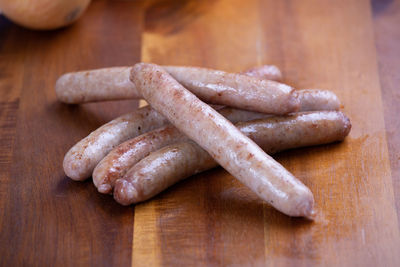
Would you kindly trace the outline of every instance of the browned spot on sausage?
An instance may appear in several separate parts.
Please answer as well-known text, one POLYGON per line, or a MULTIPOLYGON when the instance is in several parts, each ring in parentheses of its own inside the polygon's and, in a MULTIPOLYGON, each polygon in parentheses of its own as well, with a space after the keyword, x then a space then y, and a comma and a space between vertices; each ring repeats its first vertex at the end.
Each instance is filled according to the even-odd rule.
POLYGON ((155 74, 159 80, 163 75, 163 73, 157 70, 156 70, 155 74))
POLYGON ((175 98, 182 98, 183 94, 184 93, 180 90, 176 90, 176 92, 175 90, 173 94, 175 98))
POLYGON ((255 156, 251 153, 249 153, 247 157, 247 160, 249 160, 253 157, 255 156))
POLYGON ((82 158, 82 154, 80 152, 76 152, 76 151, 71 154, 73 155, 75 159, 81 160, 82 158))
POLYGON ((116 149, 117 154, 120 155, 124 154, 125 153, 130 150, 131 143, 130 145, 130 143, 128 144, 119 145, 116 149))

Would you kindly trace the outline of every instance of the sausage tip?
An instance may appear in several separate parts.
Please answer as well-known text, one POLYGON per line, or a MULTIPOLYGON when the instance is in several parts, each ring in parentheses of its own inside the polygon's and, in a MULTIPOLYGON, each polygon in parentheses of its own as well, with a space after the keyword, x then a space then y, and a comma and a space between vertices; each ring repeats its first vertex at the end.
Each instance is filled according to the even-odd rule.
POLYGON ((68 75, 66 74, 64 74, 58 78, 55 85, 55 91, 57 99, 62 102, 66 102, 67 100, 64 95, 63 92, 65 92, 64 89, 64 83, 67 78, 68 75))
POLYGON ((110 184, 101 184, 97 187, 98 191, 99 192, 105 194, 111 194, 112 192, 112 188, 110 184))
POLYGON ((291 212, 288 215, 295 217, 304 217, 310 220, 314 220, 315 214, 314 203, 314 199, 313 195, 309 189, 308 188, 304 188, 303 190, 294 195, 293 196, 291 203, 293 203, 291 212), (304 192, 300 193, 302 191, 304 192))
POLYGON ((82 172, 80 166, 81 165, 79 161, 77 162, 75 161, 73 156, 68 152, 65 157, 63 163, 64 174, 73 180, 78 181, 82 181, 91 176, 90 172, 82 172))
POLYGON ((342 113, 344 122, 344 137, 345 137, 349 134, 352 127, 351 121, 350 120, 346 115, 342 113))
POLYGON ((312 209, 310 213, 308 215, 304 216, 304 218, 310 221, 314 221, 316 218, 317 213, 315 209, 312 209))
POLYGON ((73 104, 78 103, 84 101, 84 99, 81 94, 79 90, 74 89, 76 88, 71 88, 71 83, 75 82, 73 80, 74 76, 70 73, 66 73, 59 77, 56 82, 55 87, 55 91, 57 99, 62 102, 68 104, 73 104))
POLYGON ((114 199, 119 203, 122 205, 127 206, 134 203, 138 198, 138 193, 134 186, 129 182, 124 179, 118 179, 115 184, 114 193, 114 199))

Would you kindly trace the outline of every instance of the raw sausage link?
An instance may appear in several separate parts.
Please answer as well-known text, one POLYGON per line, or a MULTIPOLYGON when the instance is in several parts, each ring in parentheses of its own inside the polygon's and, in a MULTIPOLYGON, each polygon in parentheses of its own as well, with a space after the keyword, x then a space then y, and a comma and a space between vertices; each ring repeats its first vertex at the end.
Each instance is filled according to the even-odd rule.
MULTIPOLYGON (((165 68, 176 79, 200 98, 205 101, 214 104, 219 104, 266 113, 279 114, 284 114, 295 111, 299 109, 299 100, 292 94, 293 88, 287 85, 272 81, 251 77, 244 75, 230 73, 203 68, 166 66, 165 68)), ((111 100, 130 98, 139 98, 140 94, 135 86, 129 82, 129 76, 126 75, 130 67, 119 67, 113 68, 64 74, 60 77, 56 83, 56 93, 59 100, 68 103, 80 103, 92 101, 111 100)))
MULTIPOLYGON (((195 174, 209 169, 218 165, 209 154, 196 144, 191 142, 182 142, 166 146, 143 159, 128 171, 126 175, 121 179, 117 180, 114 193, 114 198, 123 205, 127 205, 144 201, 152 197, 179 181, 195 174), (126 193, 127 189, 134 193, 126 193), (124 198, 131 195, 130 199, 124 198)), ((301 113, 280 117, 271 117, 238 124, 236 125, 239 130, 253 140, 264 150, 268 153, 275 153, 283 150, 300 147, 324 144, 342 140, 347 136, 351 128, 350 120, 342 112, 328 111, 316 112, 301 113)))
POLYGON ((173 125, 169 125, 164 127, 151 131, 129 140, 119 145, 104 157, 95 168, 92 175, 94 184, 100 193, 108 194, 111 193, 114 186, 115 181, 123 176, 129 168, 145 157, 151 152, 170 144, 188 139, 178 130, 173 125))
POLYGON ((113 67, 111 68, 107 68, 67 73, 60 76, 56 82, 55 88, 57 99, 62 102, 70 104, 76 104, 92 102, 125 99, 140 98, 140 96, 135 89, 133 84, 129 80, 129 78, 131 67, 113 67))
MULTIPOLYGON (((58 100, 66 103, 75 104, 90 102, 137 98, 141 97, 133 84, 129 80, 129 76, 131 67, 114 67, 108 68, 63 74, 56 82, 56 92, 58 100)), ((300 102, 300 111, 323 110, 338 110, 340 106, 340 102, 333 92, 325 90, 299 90, 295 92, 300 102)), ((277 67, 270 65, 264 65, 242 72, 242 74, 261 79, 280 80, 282 75, 277 67)), ((187 67, 179 67, 167 66, 166 69, 170 69, 172 73, 175 73, 177 77, 184 80, 186 75, 185 72, 187 67)), ((207 86, 218 88, 215 83, 207 86)), ((193 83, 200 82, 196 81, 191 81, 193 83)), ((199 68, 197 70, 205 70, 199 68)))
MULTIPOLYGON (((137 118, 136 112, 140 115, 141 111, 136 111, 124 115, 110 122, 96 131, 73 147, 70 152, 66 155, 64 162, 64 169, 67 175, 76 180, 83 180, 91 176, 91 172, 104 155, 108 153, 110 149, 129 138, 136 137, 134 130, 137 124, 147 125, 153 123, 146 120, 146 116, 133 124, 132 118, 137 118), (115 136, 114 141, 109 144, 101 140, 106 136, 115 136), (128 127, 126 136, 123 131, 119 131, 119 127, 128 127), (126 125, 119 122, 127 121, 131 123, 126 125)), ((116 99, 123 98, 138 97, 133 85, 128 78, 131 67, 116 67, 112 68, 66 74, 59 79, 57 88, 62 90, 57 90, 67 102, 75 103, 76 101, 81 102, 92 101, 94 96, 98 100, 103 100, 101 96, 115 94, 116 99), (135 95, 129 95, 129 92, 133 93, 135 95)), ((300 90, 296 92, 296 97, 300 100, 301 111, 310 110, 317 110, 338 109, 340 105, 339 101, 335 95, 329 91, 315 90, 300 90)), ((270 71, 271 75, 280 69, 274 70, 273 66, 265 65, 243 73, 252 73, 252 75, 263 75, 263 70, 267 75, 270 71)), ((252 112, 244 111, 239 112, 235 109, 225 107, 224 112, 228 114, 230 110, 233 111, 232 115, 239 116, 243 116, 243 119, 237 119, 233 121, 245 121, 245 118, 252 112)), ((158 125, 163 125, 165 122, 165 118, 154 111, 150 112, 155 116, 151 116, 147 119, 154 121, 158 125)))
MULTIPOLYGON (((213 104, 221 104, 242 109, 274 114, 285 114, 299 110, 299 102, 293 93, 294 89, 287 85, 273 81, 261 79, 240 74, 231 73, 203 68, 191 67, 167 67, 168 73, 186 88, 205 102, 213 104)), ((140 90, 136 84, 136 90, 140 90)))
POLYGON ((350 121, 344 113, 337 111, 319 111, 315 112, 311 112, 297 113, 285 116, 275 116, 264 119, 260 119, 245 123, 239 123, 236 125, 240 131, 254 141, 264 150, 269 154, 278 152, 284 150, 295 148, 329 143, 343 140, 349 134, 351 127, 350 121))
MULTIPOLYGON (((93 132, 70 149, 64 158, 64 171, 72 180, 84 180, 92 175, 92 171, 102 158, 115 146, 125 141, 151 129, 157 128, 157 126, 166 124, 165 118, 149 107, 145 107, 142 112, 141 109, 121 116, 111 121, 93 132), (134 130, 141 125, 150 125, 154 123, 155 127, 134 130)), ((139 98, 133 84, 129 79, 131 67, 115 67, 111 68, 65 74, 57 80, 56 91, 60 100, 69 103, 79 103, 104 100, 104 96, 112 96, 107 100, 118 99, 139 98)), ((233 111, 238 116, 246 116, 252 112, 241 111, 241 112, 233 111)), ((106 192, 112 190, 105 184, 100 190, 106 192)), ((266 68, 265 73, 268 75, 269 65, 258 67, 261 69, 266 68)), ((232 109, 226 108, 227 113, 232 109)), ((274 67, 270 70, 275 72, 274 67)), ((95 185, 97 181, 95 178, 95 185)))
MULTIPOLYGON (((107 68, 68 73, 64 74, 57 80, 55 88, 57 97, 59 101, 71 104, 77 104, 81 103, 114 100, 137 98, 141 98, 134 85, 130 82, 129 78, 131 67, 110 67, 112 68, 107 68)), ((276 66, 264 65, 243 72, 243 74, 269 80, 281 79, 281 74, 279 69, 276 66)), ((166 70, 185 71, 191 71, 183 67, 165 66, 166 70)))
MULTIPOLYGON (((102 158, 115 146, 129 139, 137 136, 138 134, 147 132, 147 129, 155 129, 159 125, 167 125, 166 118, 149 107, 144 107, 144 111, 139 110, 124 115, 106 124, 98 129, 74 146, 66 155, 64 162, 64 168, 66 175, 75 180, 83 180, 90 177, 92 171, 102 158), (156 126, 153 128, 147 128, 140 131, 134 130, 140 125, 151 125, 153 122, 156 126), (107 137, 110 138, 114 139, 109 143, 103 138, 107 137), (149 112, 149 116, 144 116, 141 114, 149 112)), ((316 110, 337 110, 340 105, 338 98, 331 91, 315 90, 298 90, 295 95, 300 101, 301 111, 316 110)), ((221 112, 225 117, 232 116, 229 120, 235 122, 246 121, 248 117, 255 118, 254 116, 263 117, 267 116, 266 114, 230 108, 224 108, 221 112)), ((103 191, 107 192, 112 189, 106 186, 103 191)))
POLYGON ((128 205, 146 200, 154 196, 180 180, 195 174, 212 168, 218 165, 208 153, 192 141, 187 141, 173 144, 162 148, 157 151, 152 153, 132 167, 124 177, 117 180, 114 189, 114 197, 117 202, 123 205, 128 205))
POLYGON ((169 124, 168 120, 150 107, 146 106, 124 115, 102 126, 83 139, 71 148, 67 153, 64 158, 63 166, 65 174, 69 177, 74 180, 82 181, 91 176, 93 170, 102 158, 117 145, 140 134, 169 124))
POLYGON ((296 91, 297 97, 300 103, 300 111, 306 111, 339 110, 340 106, 340 102, 337 96, 331 91, 326 90, 310 89, 305 89, 296 91))
POLYGON ((180 130, 204 149, 224 168, 248 187, 260 197, 282 212, 290 216, 300 216, 311 217, 313 213, 314 200, 311 191, 278 163, 264 152, 255 143, 245 136, 231 123, 209 106, 200 100, 169 75, 164 69, 156 65, 141 63, 134 66, 131 73, 131 80, 142 95, 150 104, 153 108, 161 113, 180 130))
MULTIPOLYGON (((100 161, 93 171, 93 182, 100 193, 108 194, 111 193, 115 182, 118 178, 122 178, 123 176, 132 166, 145 157, 151 152, 170 144, 187 140, 187 137, 172 125, 169 125, 164 127, 148 132, 127 141, 117 146, 100 161)), ((234 123, 238 122, 251 120, 268 116, 265 114, 241 110, 229 108, 224 108, 218 111, 218 112, 234 123)))

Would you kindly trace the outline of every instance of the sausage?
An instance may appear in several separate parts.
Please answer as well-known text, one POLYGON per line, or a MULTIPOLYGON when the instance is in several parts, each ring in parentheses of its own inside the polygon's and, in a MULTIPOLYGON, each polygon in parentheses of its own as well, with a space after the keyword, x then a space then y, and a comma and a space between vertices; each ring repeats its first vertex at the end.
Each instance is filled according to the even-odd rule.
MULTIPOLYGON (((114 198, 123 205, 127 205, 144 201, 152 197, 179 181, 195 174, 217 166, 218 165, 207 152, 193 142, 187 141, 166 146, 143 159, 131 168, 122 179, 117 180, 114 192, 114 198)), ((348 135, 351 128, 351 124, 349 120, 342 112, 332 111, 323 111, 321 112, 313 112, 301 113, 279 117, 272 117, 236 124, 238 129, 253 140, 265 151, 269 154, 275 153, 283 150, 300 147, 324 144, 342 140, 348 135)))
POLYGON ((123 176, 129 168, 145 157, 152 151, 154 151, 164 146, 180 141, 185 141, 187 138, 178 130, 173 125, 169 125, 164 127, 151 131, 129 140, 119 145, 104 157, 95 168, 92 175, 94 184, 100 193, 108 194, 112 192, 115 181, 123 176))
POLYGON ((277 67, 273 65, 264 65, 260 66, 254 67, 245 71, 240 73, 242 74, 254 77, 261 79, 265 79, 269 80, 278 81, 278 82, 282 80, 282 74, 278 67, 277 67))
MULTIPOLYGON (((118 178, 122 178, 129 168, 145 157, 151 152, 161 148, 172 143, 186 141, 187 137, 179 132, 174 126, 166 126, 165 127, 151 131, 135 138, 129 140, 117 146, 104 157, 95 168, 92 175, 94 183, 100 193, 108 194, 111 193, 115 182, 118 178)), ((264 118, 271 115, 226 107, 218 111, 221 114, 229 120, 234 123, 252 120, 259 118, 264 118)), ((315 108, 318 108, 324 109, 325 100, 317 102, 322 104, 320 107, 318 105, 312 104, 315 108)), ((301 104, 303 109, 308 110, 308 101, 305 105, 301 104)), ((311 90, 317 94, 324 91, 318 90, 311 90)), ((321 94, 323 95, 330 96, 330 94, 321 94)), ((318 99, 324 99, 322 97, 318 99)))
MULTIPOLYGON (((129 80, 129 76, 131 67, 112 67, 107 68, 77 72, 67 73, 61 76, 56 83, 56 94, 58 99, 63 102, 73 104, 111 100, 117 100, 135 98, 141 98, 135 87, 129 80)), ((296 92, 300 102, 300 111, 323 110, 338 110, 340 106, 340 102, 333 92, 325 90, 300 90, 296 92)), ((251 68, 241 73, 241 74, 261 79, 280 81, 282 77, 280 69, 273 65, 262 65, 262 66, 251 68)), ((200 70, 206 71, 208 69, 198 68, 166 66, 163 67, 175 74, 178 79, 185 80, 186 73, 192 69, 196 69, 193 75, 200 73, 200 70)), ((207 71, 215 72, 212 69, 207 71)))
MULTIPOLYGON (((55 89, 58 100, 65 103, 74 104, 102 101, 127 99, 136 98, 136 99, 141 98, 134 85, 130 82, 129 78, 131 67, 125 67, 115 67, 75 72, 63 74, 56 82, 55 89)), ((262 79, 268 79, 270 80, 281 79, 281 72, 276 66, 264 65, 259 67, 253 68, 242 73, 244 74, 262 79)), ((180 67, 174 71, 191 71, 185 67, 180 67)), ((175 66, 164 66, 168 70, 174 70, 175 66)))
POLYGON ((300 105, 300 111, 335 110, 339 110, 341 104, 337 96, 331 91, 326 90, 310 89, 305 89, 296 91, 296 97, 298 98, 300 105))
MULTIPOLYGON (((284 114, 298 110, 299 106, 299 100, 292 94, 293 88, 287 85, 272 81, 251 77, 244 75, 230 73, 203 68, 166 66, 165 69, 176 79, 200 98, 205 101, 214 104, 218 104, 267 113, 278 114, 284 114)), ((59 100, 68 103, 79 103, 91 101, 112 100, 128 98, 137 98, 141 96, 134 84, 129 84, 129 80, 127 75, 128 67, 113 68, 65 74, 60 77, 56 83, 56 94, 59 100)))
MULTIPOLYGON (((167 125, 167 126, 148 132, 127 141, 117 146, 104 157, 94 169, 92 177, 93 177, 93 182, 100 193, 108 194, 111 193, 115 182, 118 178, 122 178, 129 168, 145 157, 151 152, 173 143, 180 142, 188 140, 188 138, 172 125, 167 125)), ((264 117, 269 115, 230 108, 223 108, 218 112, 234 123, 242 121, 246 121, 264 117)))
POLYGON ((298 216, 311 217, 313 213, 314 200, 311 191, 282 166, 269 156, 225 118, 186 89, 162 68, 153 64, 140 63, 133 66, 130 78, 146 101, 156 110, 161 113, 177 128, 207 151, 219 164, 248 187, 260 197, 282 212, 290 216, 298 216))
MULTIPOLYGON (((112 68, 66 74, 58 80, 56 88, 63 88, 63 90, 56 90, 69 102, 74 103, 74 101, 83 102, 92 101, 94 97, 100 97, 112 93, 116 95, 116 99, 122 98, 139 97, 139 94, 134 90, 134 86, 128 78, 131 67, 116 67, 112 68), (96 95, 85 94, 95 91, 96 95), (135 95, 129 95, 129 92, 133 93, 135 95), (84 92, 83 88, 88 88, 84 92)), ((125 127, 120 121, 133 121, 128 118, 136 118, 136 111, 132 113, 124 115, 110 122, 108 126, 102 127, 73 147, 64 159, 64 169, 66 174, 75 180, 83 180, 89 177, 92 171, 104 155, 108 153, 112 147, 128 139, 137 136, 134 133, 125 135, 122 132, 115 137, 110 145, 106 142, 99 139, 109 135, 115 135, 120 126, 125 127)), ((338 109, 340 104, 338 99, 332 92, 319 90, 298 90, 295 94, 300 103, 300 110, 315 110, 338 109)), ((275 76, 279 69, 267 65, 255 68, 243 73, 256 76, 261 74, 264 79, 270 73, 275 76)), ((159 114, 155 113, 148 118, 153 121, 158 117, 159 121, 155 121, 156 125, 163 125, 165 118, 159 114)), ((146 125, 152 122, 146 122, 146 117, 136 123, 146 125)), ((134 130, 136 124, 129 123, 126 127, 132 127, 128 132, 134 130)), ((246 117, 248 113, 244 111, 240 112, 233 112, 239 117, 241 113, 246 117)), ((226 113, 235 109, 225 109, 226 113)), ((247 119, 239 119, 235 121, 243 121, 247 119)))
POLYGON ((339 111, 316 111, 297 113, 285 116, 275 116, 264 119, 259 119, 244 123, 239 123, 236 125, 239 130, 255 142, 265 151, 269 154, 273 154, 284 150, 301 147, 332 143, 336 141, 342 141, 349 133, 351 129, 351 124, 349 118, 343 113, 339 111))
MULTIPOLYGON (((64 159, 64 170, 67 176, 75 180, 83 180, 89 177, 95 167, 104 156, 114 147, 125 141, 149 130, 155 129, 161 125, 165 125, 168 123, 164 117, 147 106, 143 111, 140 110, 129 113, 117 118, 96 130, 91 134, 73 147, 66 155, 64 159), (142 128, 138 131, 134 130, 141 125, 151 125, 153 122, 155 126, 152 128, 142 128), (149 116, 143 115, 148 112, 149 116), (109 138, 113 140, 108 143, 109 138), (122 122, 130 122, 127 124, 122 122)), ((339 109, 340 103, 336 95, 329 91, 317 90, 300 90, 296 92, 296 97, 300 100, 301 111, 339 109)), ((265 114, 231 108, 224 108, 222 112, 225 117, 230 116, 229 120, 236 122, 248 120, 249 117, 256 118, 253 116, 265 117, 265 114)), ((109 192, 110 188, 106 185, 107 191, 103 187, 104 192, 109 192)), ((94 178, 96 180, 101 178, 94 178)))
MULTIPOLYGON (((139 110, 124 115, 106 124, 95 131, 71 148, 64 158, 63 167, 67 176, 74 180, 84 180, 91 176, 93 170, 99 162, 113 147, 130 138, 136 137, 140 132, 146 132, 145 127, 138 131, 134 130, 141 125, 149 125, 153 123, 155 127, 166 124, 164 117, 148 107, 146 107, 143 111, 139 110), (150 112, 148 117, 141 115, 150 112)), ((129 80, 129 75, 131 67, 115 67, 111 68, 65 74, 57 80, 56 91, 59 98, 65 102, 70 103, 78 103, 103 100, 103 96, 112 95, 114 96, 108 100, 115 99, 138 98, 141 96, 136 92, 133 84, 129 80)), ((246 112, 242 112, 239 114, 246 114, 246 112)), ((274 68, 270 69, 275 72, 274 68)), ((267 65, 265 69, 269 69, 267 65)))
POLYGON ((294 89, 287 85, 273 81, 261 79, 240 74, 229 73, 221 71, 195 67, 168 67, 167 69, 169 74, 182 85, 205 102, 213 104, 220 104, 242 109, 274 114, 285 114, 299 110, 299 100, 293 95, 294 89))
POLYGON ((340 109, 341 105, 340 101, 336 94, 331 91, 327 90, 315 89, 302 89, 294 91, 294 96, 298 99, 300 106, 298 112, 311 111, 336 110, 336 111, 340 109))
POLYGON ((114 199, 119 203, 123 205, 128 205, 146 200, 154 196, 180 180, 195 174, 212 168, 218 165, 208 153, 192 141, 187 141, 173 144, 162 148, 146 157, 132 167, 124 177, 117 180, 115 184, 114 193, 114 199))
POLYGON ((108 68, 67 73, 60 76, 56 82, 55 89, 57 99, 62 102, 70 104, 77 104, 81 103, 102 101, 126 99, 137 98, 141 98, 135 89, 133 85, 129 80, 130 71, 131 67, 114 67, 108 68))
MULTIPOLYGON (((58 99, 63 102, 73 104, 100 101, 136 98, 141 98, 134 85, 129 81, 130 67, 114 67, 108 68, 63 74, 56 82, 56 94, 58 99)), ((323 110, 338 110, 341 105, 337 97, 333 92, 325 90, 297 90, 296 95, 300 104, 300 111, 323 110)), ((270 65, 264 65, 262 66, 253 68, 243 72, 242 74, 260 79, 281 80, 281 72, 276 66, 270 65)), ((201 71, 206 73, 207 69, 198 68, 180 67, 166 66, 165 68, 175 74, 175 78, 182 81, 193 78, 194 75, 198 75, 201 71), (186 77, 192 68, 197 70, 193 71, 192 77, 186 77)), ((217 88, 221 86, 214 83, 202 86, 206 87, 217 88)), ((185 85, 195 87, 191 84, 185 81, 185 85)), ((201 81, 195 80, 190 83, 200 83, 201 81)), ((218 99, 218 92, 216 96, 210 96, 218 99)), ((210 72, 216 72, 218 71, 207 70, 210 72)))
POLYGON ((71 148, 66 154, 64 158, 63 165, 64 171, 67 176, 74 180, 81 181, 91 176, 93 170, 102 158, 117 145, 127 140, 140 134, 169 124, 168 120, 149 106, 137 109, 133 112, 124 115, 102 126, 83 139, 71 148))

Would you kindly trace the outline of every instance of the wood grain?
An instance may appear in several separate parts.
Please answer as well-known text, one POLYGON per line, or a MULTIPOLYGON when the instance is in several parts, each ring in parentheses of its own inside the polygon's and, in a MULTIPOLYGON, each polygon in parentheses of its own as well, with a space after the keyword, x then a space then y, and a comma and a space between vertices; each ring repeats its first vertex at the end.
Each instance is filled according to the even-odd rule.
POLYGON ((296 83, 301 87, 322 87, 334 90, 343 101, 345 111, 352 120, 353 127, 349 138, 342 144, 325 148, 319 148, 301 157, 297 155, 283 159, 283 164, 306 182, 314 193, 321 216, 314 225, 301 226, 291 234, 287 230, 291 223, 287 223, 287 228, 275 223, 268 232, 272 235, 268 243, 272 246, 268 251, 269 264, 300 264, 304 265, 315 264, 351 265, 356 263, 362 266, 370 265, 375 266, 384 261, 398 263, 397 249, 399 245, 398 223, 394 208, 393 193, 382 109, 379 81, 377 70, 372 27, 370 5, 368 1, 337 1, 329 7, 318 1, 292 2, 284 7, 291 22, 282 26, 282 44, 297 44, 283 49, 288 53, 285 67, 291 69, 285 73, 296 72, 301 77, 296 83), (283 234, 293 242, 278 243, 283 234), (385 227, 374 229, 385 216, 385 227), (284 257, 294 253, 296 257, 284 257), (373 243, 374 250, 368 246, 373 243), (341 38, 335 37, 334 32, 341 38))
POLYGON ((279 156, 279 160, 310 187, 316 198, 319 214, 315 224, 285 217, 260 203, 254 195, 221 170, 201 175, 195 180, 178 186, 175 192, 172 187, 167 195, 153 200, 160 209, 148 211, 154 216, 161 218, 168 215, 168 222, 160 221, 150 229, 151 233, 157 232, 161 243, 162 265, 207 265, 300 265, 321 264, 350 265, 355 262, 361 265, 375 265, 384 261, 398 263, 399 234, 392 186, 375 53, 370 6, 369 1, 337 1, 328 5, 317 1, 245 1, 220 1, 211 3, 204 7, 187 0, 184 7, 167 11, 174 4, 166 5, 162 0, 149 8, 146 14, 146 31, 143 37, 142 60, 165 64, 198 65, 236 71, 258 64, 278 64, 282 69, 288 82, 300 88, 328 88, 336 92, 343 101, 345 108, 354 125, 351 136, 342 144, 293 151, 279 156), (188 224, 187 218, 197 214, 199 203, 206 203, 203 214, 198 217, 195 225, 188 224), (386 218, 384 228, 376 229, 382 217, 386 218), (183 247, 186 253, 176 258, 183 247), (185 17, 188 13, 197 14, 190 17, 190 21, 185 17), (193 243, 197 244, 195 248, 189 249, 193 243), (368 114, 368 120, 364 119, 364 114, 368 114))
POLYGON ((383 107, 385 118, 385 124, 393 181, 393 186, 395 197, 398 220, 400 215, 400 136, 397 132, 400 127, 400 121, 398 117, 400 113, 400 105, 399 107, 400 94, 398 89, 400 82, 400 31, 394 25, 400 25, 400 0, 391 1, 372 1, 375 41, 377 52, 380 80, 382 91, 383 103, 383 107))
MULTIPOLYGON (((62 30, 49 32, 33 32, 9 25, 9 29, 2 29, 1 34, 5 36, 7 43, 1 46, 1 57, 6 61, 0 61, 2 66, 1 84, 2 102, 7 101, 1 107, 1 138, 14 138, 14 142, 9 143, 14 149, 10 171, 0 185, 2 214, 0 261, 2 266, 54 266, 61 265, 126 266, 130 265, 133 212, 133 208, 124 208, 114 202, 112 197, 98 194, 91 181, 83 183, 76 183, 65 177, 62 168, 62 159, 69 147, 106 121, 135 108, 135 102, 104 103, 95 105, 69 106, 58 103, 55 98, 54 85, 56 78, 64 72, 82 69, 98 68, 106 66, 131 64, 140 60, 140 43, 141 19, 140 4, 135 2, 123 2, 95 1, 83 18, 71 27, 62 30), (17 116, 15 132, 7 133, 7 126, 13 129, 14 115, 17 116), (132 26, 125 28, 126 23, 132 26)), ((9 148, 2 143, 2 156, 9 148)), ((9 154, 5 154, 5 164, 9 161, 9 154)))
POLYGON ((13 164, 13 154, 15 146, 15 140, 17 117, 19 105, 19 98, 21 90, 22 71, 24 66, 23 63, 25 56, 25 49, 23 45, 18 43, 18 29, 12 27, 10 22, 0 16, 0 33, 2 37, 0 44, 0 135, 0 224, 0 264, 7 262, 10 251, 5 247, 8 233, 4 232, 8 228, 7 224, 9 223, 10 215, 7 211, 7 207, 11 201, 9 191, 12 181, 11 171, 13 164))
MULTIPOLYGON (((166 265, 188 265, 217 264, 221 265, 257 263, 264 263, 263 232, 263 204, 255 197, 224 172, 219 171, 217 176, 214 172, 201 175, 192 181, 184 182, 186 186, 177 190, 171 189, 170 193, 155 199, 157 209, 152 210, 160 219, 150 232, 157 232, 161 241, 161 264, 166 265), (194 223, 186 219, 192 217, 194 223), (225 192, 225 196, 221 197, 221 192, 225 192), (248 240, 252 240, 250 246, 248 240), (244 259, 242 255, 248 255, 244 259), (180 253, 180 257, 175 256, 180 253)), ((261 54, 262 43, 260 17, 257 7, 257 1, 207 1, 198 3, 194 1, 183 1, 182 7, 172 9, 174 1, 170 1, 167 6, 164 1, 157 1, 146 10, 145 31, 143 36, 142 61, 164 64, 194 65, 222 69, 235 72, 262 63, 261 54), (241 16, 242 12, 249 16, 241 16)), ((134 261, 134 266, 141 263, 134 261)), ((134 239, 141 238, 135 234, 134 239)), ((272 64, 277 62, 267 61, 272 64)))
POLYGON ((400 183, 398 120, 399 44, 400 0, 371 1, 363 0, 345 1, 202 0, 105 1, 96 0, 77 23, 65 29, 48 32, 37 32, 25 30, 0 17, 0 266, 205 266, 314 266, 400 266, 400 235, 399 231, 400 183), (61 73, 77 70, 133 64, 139 61, 212 67, 234 72, 262 64, 276 64, 283 70, 285 81, 298 88, 321 88, 333 90, 343 100, 344 110, 352 120, 353 130, 345 142, 311 148, 298 149, 278 154, 275 158, 313 190, 319 214, 314 223, 284 216, 261 201, 249 190, 220 167, 182 181, 149 201, 132 207, 120 207, 111 197, 98 194, 90 181, 82 183, 70 181, 63 173, 61 164, 64 154, 73 144, 104 123, 136 107, 138 102, 126 101, 67 106, 56 102, 53 83, 61 73))

